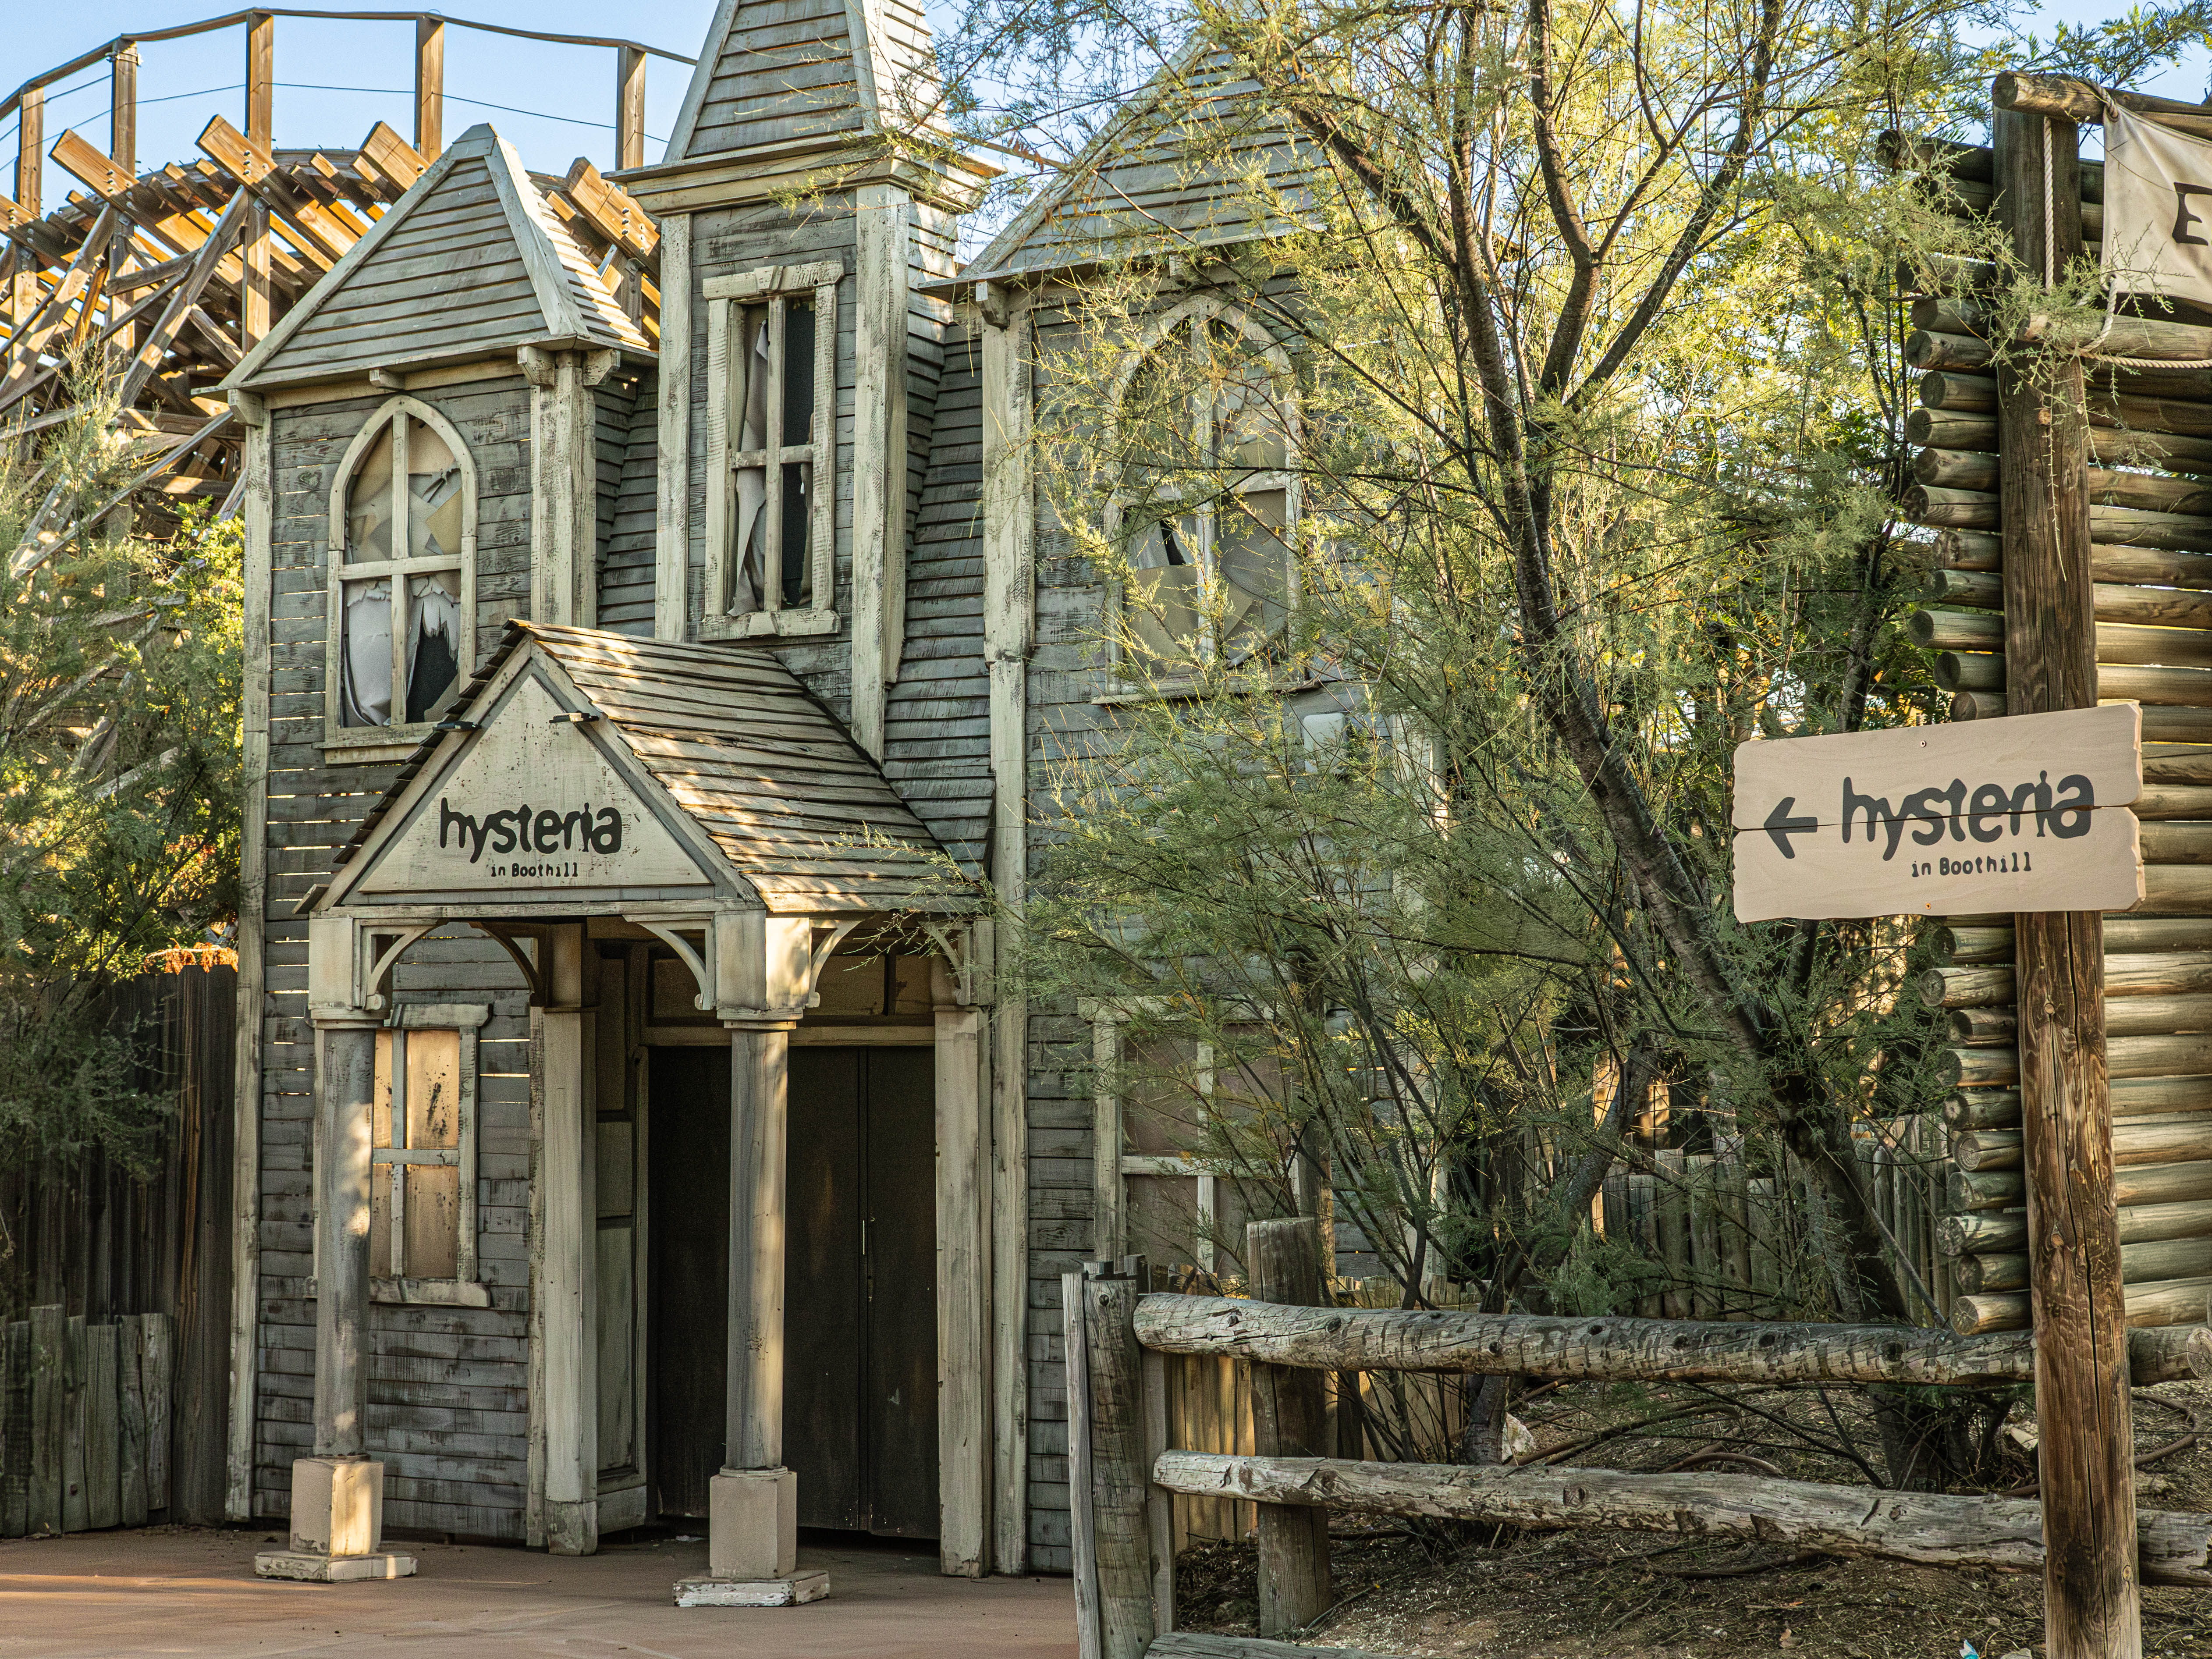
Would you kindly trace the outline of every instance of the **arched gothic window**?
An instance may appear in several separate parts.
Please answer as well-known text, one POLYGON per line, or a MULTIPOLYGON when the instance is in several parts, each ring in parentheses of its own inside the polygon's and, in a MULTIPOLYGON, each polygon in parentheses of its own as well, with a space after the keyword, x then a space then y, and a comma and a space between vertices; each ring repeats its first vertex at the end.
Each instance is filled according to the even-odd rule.
POLYGON ((1203 297, 1184 301, 1157 321, 1120 380, 1111 452, 1121 471, 1109 523, 1126 556, 1121 643, 1129 666, 1149 670, 1250 654, 1279 630, 1297 598, 1297 570, 1290 532, 1301 514, 1297 410, 1292 365, 1284 347, 1249 318, 1222 301, 1203 297))
POLYGON ((331 507, 330 652, 325 698, 331 738, 367 743, 418 733, 441 715, 474 661, 474 589, 477 489, 474 466, 459 431, 434 410, 414 398, 399 397, 384 405, 354 440, 339 467, 331 507))

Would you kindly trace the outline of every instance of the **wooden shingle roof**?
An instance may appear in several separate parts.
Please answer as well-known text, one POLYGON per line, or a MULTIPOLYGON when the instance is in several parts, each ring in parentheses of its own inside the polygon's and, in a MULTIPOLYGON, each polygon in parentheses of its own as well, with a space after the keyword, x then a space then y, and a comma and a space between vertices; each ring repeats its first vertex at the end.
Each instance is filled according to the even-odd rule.
MULTIPOLYGON (((872 759, 770 649, 672 643, 603 630, 516 621, 455 705, 453 720, 468 722, 520 651, 539 652, 604 720, 605 728, 707 837, 770 914, 953 911, 973 908, 964 878, 872 759)), ((460 733, 434 733, 420 745, 335 860, 339 871, 378 839, 379 828, 446 744, 459 745, 460 733)))
POLYGON ((488 125, 478 125, 447 149, 226 379, 222 386, 252 388, 328 378, 372 367, 480 354, 536 342, 619 349, 634 357, 651 357, 651 343, 617 301, 511 147, 488 125))

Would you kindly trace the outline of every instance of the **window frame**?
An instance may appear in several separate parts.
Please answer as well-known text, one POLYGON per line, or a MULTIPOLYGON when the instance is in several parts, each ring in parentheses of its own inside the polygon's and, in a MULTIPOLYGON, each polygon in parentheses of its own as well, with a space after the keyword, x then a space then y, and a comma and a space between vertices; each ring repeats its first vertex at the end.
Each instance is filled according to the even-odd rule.
MULTIPOLYGON (((1197 1182, 1196 1208, 1200 1233, 1194 1242, 1199 1268, 1210 1274, 1218 1273, 1218 1246, 1213 1234, 1218 1220, 1220 1182, 1237 1178, 1237 1172, 1219 1161, 1185 1153, 1135 1153, 1125 1150, 1125 1103, 1120 1075, 1127 1024, 1135 1012, 1160 1011, 1165 1002, 1150 998, 1113 1006, 1085 999, 1079 1001, 1079 1016, 1091 1024, 1093 1091, 1094 1255, 1119 1259, 1126 1251, 1129 1204, 1127 1182, 1130 1177, 1192 1178, 1197 1182)), ((1214 1052, 1211 1042, 1194 1042, 1193 1076, 1200 1094, 1210 1097, 1214 1089, 1214 1052)))
POLYGON ((841 624, 835 589, 835 505, 837 491, 837 290, 846 274, 840 261, 769 267, 706 280, 702 286, 708 307, 706 566, 698 636, 705 640, 834 635, 841 624), (792 464, 811 464, 814 483, 807 526, 811 603, 805 608, 785 609, 780 579, 763 582, 759 609, 738 612, 726 609, 731 578, 738 471, 757 465, 765 469, 764 562, 769 574, 781 571, 782 469, 792 464), (748 306, 767 305, 771 337, 767 445, 758 451, 735 452, 732 428, 743 362, 735 321, 748 306), (805 442, 790 443, 782 430, 783 321, 788 301, 810 297, 815 314, 813 416, 805 442))
POLYGON ((362 425, 338 463, 331 490, 326 545, 325 725, 325 750, 410 748, 428 734, 452 707, 473 672, 476 661, 476 589, 479 491, 476 464, 457 427, 436 409, 416 398, 398 394, 387 399, 362 425), (425 720, 352 726, 343 723, 342 688, 345 588, 349 583, 384 579, 392 586, 393 699, 397 711, 404 714, 406 681, 406 577, 458 568, 459 624, 456 678, 425 720), (411 497, 404 484, 408 437, 404 417, 412 416, 438 434, 454 457, 461 476, 462 526, 459 553, 428 559, 399 558, 351 562, 347 561, 349 492, 361 464, 387 430, 393 439, 393 546, 405 548, 411 497))
POLYGON ((479 1033, 492 1014, 491 1006, 481 1004, 402 1004, 394 1008, 385 1028, 393 1037, 394 1124, 404 1123, 404 1036, 410 1030, 453 1030, 459 1036, 456 1148, 429 1154, 371 1147, 371 1182, 388 1169, 393 1189, 389 1230, 393 1254, 404 1261, 404 1171, 409 1163, 438 1163, 459 1170, 456 1272, 450 1279, 412 1276, 391 1272, 391 1263, 370 1262, 371 1298, 379 1302, 489 1306, 489 1292, 482 1279, 477 1235, 479 1126, 479 1033))
MULTIPOLYGON (((1142 370, 1179 331, 1189 335, 1194 358, 1210 324, 1224 322, 1253 345, 1282 388, 1285 465, 1279 470, 1250 472, 1227 487, 1227 493, 1241 495, 1280 490, 1285 498, 1280 538, 1285 547, 1284 599, 1286 610, 1297 604, 1300 580, 1293 536, 1303 517, 1303 441, 1295 368, 1286 346, 1241 308, 1218 296, 1205 295, 1185 299, 1147 323, 1115 377, 1106 446, 1109 458, 1121 454, 1121 409, 1142 370)), ((1194 659, 1137 655, 1130 651, 1127 581, 1118 574, 1109 584, 1109 660, 1115 672, 1170 684, 1195 677, 1222 657, 1222 646, 1211 624, 1218 599, 1216 495, 1197 504, 1192 515, 1197 524, 1194 563, 1200 574, 1200 604, 1206 623, 1194 659)), ((1106 531, 1114 545, 1123 547, 1134 498, 1118 477, 1107 500, 1106 531)), ((1194 435, 1210 465, 1218 466, 1215 400, 1200 392, 1194 435)), ((1181 500, 1182 489, 1170 485, 1154 498, 1153 505, 1181 500)), ((1264 652, 1267 639, 1249 645, 1232 660, 1244 660, 1264 652)))

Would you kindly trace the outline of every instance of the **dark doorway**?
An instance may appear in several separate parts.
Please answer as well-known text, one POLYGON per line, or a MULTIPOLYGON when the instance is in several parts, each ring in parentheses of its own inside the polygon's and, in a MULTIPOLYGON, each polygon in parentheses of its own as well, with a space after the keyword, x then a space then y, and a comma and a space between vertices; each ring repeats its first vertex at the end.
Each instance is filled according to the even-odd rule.
MULTIPOLYGON (((902 1537, 938 1536, 933 1054, 927 1047, 836 1048, 793 1045, 789 1065, 784 1462, 797 1473, 800 1524, 902 1537)), ((726 1273, 729 1056, 726 1048, 655 1048, 652 1060, 651 1336, 653 1379, 651 1449, 658 1510, 667 1516, 704 1516, 709 1480, 723 1457, 726 1273)))

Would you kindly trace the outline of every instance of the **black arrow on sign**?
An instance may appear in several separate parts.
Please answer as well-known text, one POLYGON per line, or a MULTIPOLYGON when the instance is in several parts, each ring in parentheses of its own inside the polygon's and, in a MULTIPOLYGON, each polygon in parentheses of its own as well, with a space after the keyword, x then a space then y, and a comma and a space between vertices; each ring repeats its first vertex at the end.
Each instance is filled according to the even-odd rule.
POLYGON ((1818 821, 1814 816, 1793 817, 1787 816, 1796 802, 1794 795, 1782 799, 1766 817, 1763 825, 1784 858, 1794 859, 1795 854, 1787 836, 1795 833, 1813 833, 1817 831, 1818 821))

